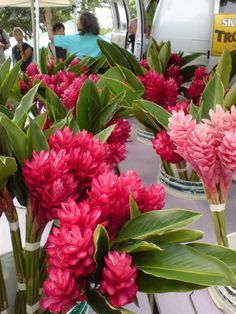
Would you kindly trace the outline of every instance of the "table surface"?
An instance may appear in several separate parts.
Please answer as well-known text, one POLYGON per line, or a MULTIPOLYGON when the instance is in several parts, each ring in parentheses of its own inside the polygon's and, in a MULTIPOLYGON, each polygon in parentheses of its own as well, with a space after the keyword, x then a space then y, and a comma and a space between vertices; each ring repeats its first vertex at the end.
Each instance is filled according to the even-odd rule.
MULTIPOLYGON (((195 291, 192 293, 171 293, 159 294, 155 296, 157 301, 160 314, 218 314, 223 313, 214 304, 206 288, 205 290, 195 291)), ((136 138, 136 122, 132 117, 130 120, 132 124, 132 134, 131 139, 127 146, 128 150, 127 155, 127 159, 120 164, 121 171, 125 172, 128 170, 135 170, 146 185, 157 182, 157 177, 160 160, 154 151, 152 147, 141 143, 136 138)), ((196 201, 177 198, 170 195, 166 195, 166 199, 165 208, 179 207, 194 210, 203 214, 198 221, 193 224, 191 227, 204 231, 203 241, 214 243, 216 242, 212 223, 210 213, 207 202, 202 200, 196 201)), ((229 197, 226 208, 226 218, 227 234, 236 231, 236 206, 235 202, 236 190, 236 183, 233 183, 230 190, 229 197)), ((12 250, 11 245, 9 228, 5 217, 3 216, 0 221, 0 254, 3 254, 12 250)), ((21 209, 18 209, 20 224, 24 224, 25 211, 21 209)), ((148 314, 149 310, 145 311, 145 313, 142 311, 135 311, 137 314, 148 314)), ((24 228, 21 228, 22 236, 22 240, 25 237, 24 228)), ((42 244, 45 240, 46 236, 43 236, 42 244)))

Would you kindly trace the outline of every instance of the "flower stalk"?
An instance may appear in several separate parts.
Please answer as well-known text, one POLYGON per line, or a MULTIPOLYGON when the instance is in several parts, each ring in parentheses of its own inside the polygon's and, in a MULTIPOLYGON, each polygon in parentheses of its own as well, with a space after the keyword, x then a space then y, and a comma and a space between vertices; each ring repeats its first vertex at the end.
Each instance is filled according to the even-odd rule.
POLYGON ((8 300, 6 290, 4 279, 2 267, 1 260, 0 261, 0 312, 6 311, 8 308, 8 300))

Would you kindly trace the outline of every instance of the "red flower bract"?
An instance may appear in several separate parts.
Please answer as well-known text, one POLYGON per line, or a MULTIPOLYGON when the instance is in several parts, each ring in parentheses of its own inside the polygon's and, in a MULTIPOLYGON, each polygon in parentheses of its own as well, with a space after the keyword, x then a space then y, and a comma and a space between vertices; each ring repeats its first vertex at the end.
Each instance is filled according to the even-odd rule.
POLYGON ((138 290, 137 286, 135 282, 137 275, 136 266, 131 266, 132 262, 132 257, 124 252, 120 253, 113 251, 108 253, 108 257, 105 257, 105 265, 103 269, 101 282, 100 289, 101 293, 107 297, 109 302, 115 307, 121 307, 133 301, 138 290))

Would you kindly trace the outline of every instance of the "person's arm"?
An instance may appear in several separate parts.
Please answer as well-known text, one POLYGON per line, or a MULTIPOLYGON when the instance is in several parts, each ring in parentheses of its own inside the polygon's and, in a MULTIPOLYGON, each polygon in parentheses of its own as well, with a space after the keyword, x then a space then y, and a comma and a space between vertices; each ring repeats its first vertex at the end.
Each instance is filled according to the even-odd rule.
POLYGON ((32 47, 29 46, 25 49, 23 49, 23 45, 19 45, 18 43, 18 46, 20 50, 20 54, 23 61, 25 61, 32 55, 33 51, 32 47))
POLYGON ((49 39, 52 41, 53 41, 53 36, 54 38, 53 34, 51 22, 52 20, 52 15, 51 8, 47 8, 45 11, 45 21, 48 34, 49 39))

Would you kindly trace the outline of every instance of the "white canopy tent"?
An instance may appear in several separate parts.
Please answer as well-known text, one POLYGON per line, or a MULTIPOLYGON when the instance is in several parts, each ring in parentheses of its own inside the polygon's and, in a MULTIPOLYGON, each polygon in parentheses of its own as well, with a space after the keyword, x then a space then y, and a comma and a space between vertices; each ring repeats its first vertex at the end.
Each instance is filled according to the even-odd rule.
POLYGON ((76 0, 0 0, 0 8, 3 7, 16 7, 31 8, 32 28, 34 41, 34 45, 35 57, 36 61, 39 61, 39 8, 56 7, 68 7, 76 4, 76 0))

